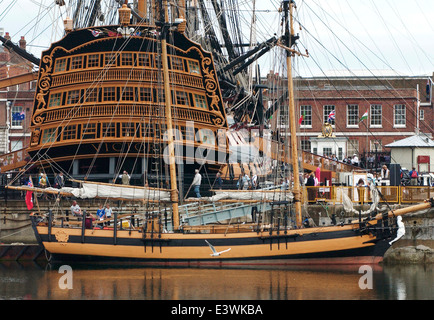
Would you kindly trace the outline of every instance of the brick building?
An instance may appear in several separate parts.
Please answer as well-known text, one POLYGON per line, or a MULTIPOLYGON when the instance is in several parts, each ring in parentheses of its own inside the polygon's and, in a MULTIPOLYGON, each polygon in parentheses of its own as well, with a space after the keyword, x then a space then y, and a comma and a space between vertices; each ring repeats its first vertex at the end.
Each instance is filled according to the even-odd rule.
MULTIPOLYGON (((0 89, 0 154, 8 153, 22 149, 29 145, 30 133, 29 128, 33 105, 34 97, 35 82, 34 81, 0 89)), ((31 72, 33 68, 32 64, 15 53, 0 45, 0 79, 4 79, 31 72)), ((19 41, 19 45, 22 49, 26 50, 26 41, 23 36, 19 41)), ((3 36, 12 41, 8 33, 3 36)))
MULTIPOLYGON (((356 154, 362 159, 367 159, 367 155, 378 155, 387 154, 391 151, 383 146, 421 132, 432 137, 433 122, 432 77, 408 77, 383 73, 378 75, 336 75, 324 77, 295 78, 295 89, 297 114, 304 117, 299 129, 301 148, 316 154, 328 156, 335 154, 341 161, 345 156, 356 154), (335 111, 335 119, 331 121, 332 134, 324 139, 323 125, 328 122, 328 117, 331 111, 335 111), (360 118, 368 111, 368 118, 360 123, 360 118)), ((0 89, 0 155, 18 150, 29 145, 30 134, 29 123, 34 101, 35 81, 0 89)), ((33 67, 31 63, 0 45, 0 79, 31 72, 33 67)), ((264 82, 269 89, 264 96, 269 106, 284 95, 287 85, 286 80, 276 74, 270 72, 264 82)), ((288 115, 281 110, 272 117, 272 129, 282 134, 287 126, 288 115)), ((18 43, 21 48, 26 49, 26 40, 22 36, 18 43)), ((6 32, 5 39, 10 36, 6 32)))
MULTIPOLYGON (((302 149, 319 155, 328 156, 334 154, 341 160, 347 156, 357 155, 367 165, 369 156, 376 156, 379 161, 379 156, 386 156, 380 162, 388 162, 390 151, 383 146, 421 132, 432 137, 433 126, 432 77, 408 77, 389 75, 384 73, 377 76, 342 76, 306 78, 295 79, 295 95, 297 114, 304 117, 298 130, 302 149), (328 132, 324 133, 324 124, 330 122, 332 133, 328 132), (369 118, 360 121, 366 111, 369 118), (334 119, 328 120, 334 110, 334 119)), ((271 100, 285 91, 286 83, 276 75, 271 72, 267 77, 266 82, 273 90, 266 96, 271 100)), ((286 114, 279 113, 279 117, 273 117, 273 127, 281 130, 285 125, 286 114)))

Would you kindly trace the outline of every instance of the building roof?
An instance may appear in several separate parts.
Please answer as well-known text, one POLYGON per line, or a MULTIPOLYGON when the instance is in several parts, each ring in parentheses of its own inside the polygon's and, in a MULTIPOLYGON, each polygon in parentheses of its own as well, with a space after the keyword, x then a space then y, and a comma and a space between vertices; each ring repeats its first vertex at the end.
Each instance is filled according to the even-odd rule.
POLYGON ((420 147, 425 148, 434 148, 434 141, 425 135, 414 135, 401 140, 396 141, 385 146, 385 147, 392 148, 417 147, 420 148, 420 147))
POLYGON ((352 77, 350 78, 359 77, 399 77, 401 78, 406 76, 406 75, 397 71, 393 70, 387 70, 378 69, 374 70, 330 70, 324 71, 323 75, 318 75, 318 77, 345 77, 345 78, 352 77))

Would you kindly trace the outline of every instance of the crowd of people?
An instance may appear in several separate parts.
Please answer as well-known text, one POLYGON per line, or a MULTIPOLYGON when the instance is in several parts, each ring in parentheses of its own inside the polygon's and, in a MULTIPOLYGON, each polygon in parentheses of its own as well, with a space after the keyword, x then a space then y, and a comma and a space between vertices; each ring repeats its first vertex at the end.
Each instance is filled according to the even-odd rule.
POLYGON ((99 207, 96 212, 96 217, 89 212, 83 211, 79 205, 76 200, 73 200, 70 208, 70 212, 72 216, 77 217, 80 222, 84 217, 85 221, 85 229, 93 229, 93 221, 97 220, 99 222, 95 225, 102 229, 105 226, 110 226, 110 220, 112 216, 113 211, 109 203, 105 204, 105 208, 102 204, 99 204, 99 207))
MULTIPOLYGON (((51 186, 51 184, 50 184, 46 173, 42 172, 41 172, 38 177, 38 184, 37 182, 38 187, 42 188, 46 188, 47 186, 51 186)), ((53 187, 57 188, 61 189, 60 188, 64 187, 65 183, 63 173, 61 172, 57 174, 55 174, 54 178, 53 187)))
MULTIPOLYGON (((50 184, 47 174, 44 172, 40 172, 38 176, 37 186, 41 188, 51 187, 51 186, 55 188, 60 188, 59 189, 65 186, 65 180, 64 176, 62 172, 56 173, 54 175, 53 184, 50 184)), ((122 174, 118 176, 118 177, 123 185, 129 185, 130 183, 131 178, 127 171, 124 170, 122 174)))
MULTIPOLYGON (((381 153, 375 154, 369 153, 360 157, 356 154, 346 156, 342 160, 343 163, 348 164, 366 169, 374 169, 378 167, 382 164, 390 163, 390 155, 381 153)), ((339 159, 333 154, 330 158, 334 161, 339 161, 339 159)))
MULTIPOLYGON (((77 202, 77 200, 73 200, 70 209, 70 214, 75 217, 80 221, 85 220, 85 229, 91 229, 93 225, 93 221, 98 220, 97 226, 101 228, 105 226, 110 226, 110 220, 112 216, 113 211, 109 204, 105 204, 105 206, 100 204, 99 208, 96 212, 96 217, 89 212, 83 211, 77 202)), ((45 172, 41 172, 38 176, 36 185, 40 188, 54 187, 59 189, 65 187, 65 180, 64 176, 62 172, 57 173, 54 175, 53 184, 50 184, 49 180, 45 172)), ((123 172, 119 177, 121 184, 125 185, 129 185, 131 178, 127 171, 123 171, 123 172)), ((22 184, 30 184, 25 182, 22 184)))

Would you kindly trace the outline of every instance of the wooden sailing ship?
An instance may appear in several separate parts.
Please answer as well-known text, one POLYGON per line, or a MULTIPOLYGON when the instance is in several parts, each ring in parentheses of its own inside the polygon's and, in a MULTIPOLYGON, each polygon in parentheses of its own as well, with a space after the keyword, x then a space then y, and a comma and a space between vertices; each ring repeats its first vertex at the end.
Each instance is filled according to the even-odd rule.
MULTIPOLYGON (((51 211, 45 214, 31 213, 32 224, 38 241, 51 255, 54 260, 127 262, 134 263, 185 265, 328 263, 375 263, 380 261, 397 233, 396 217, 405 213, 429 208, 433 204, 429 202, 412 207, 370 216, 345 225, 310 228, 303 227, 301 188, 298 179, 294 179, 293 192, 277 190, 251 190, 243 192, 229 191, 231 199, 222 201, 249 203, 252 214, 251 223, 205 224, 194 226, 184 223, 180 213, 179 176, 183 174, 177 166, 177 150, 191 147, 196 155, 200 147, 212 152, 219 158, 228 156, 226 136, 219 139, 218 131, 228 127, 223 101, 211 54, 184 36, 185 21, 181 9, 178 16, 167 1, 157 1, 153 21, 144 18, 135 24, 131 24, 130 10, 125 3, 119 10, 119 25, 79 29, 69 28, 65 37, 50 47, 42 56, 32 121, 32 138, 29 152, 33 157, 39 155, 42 165, 65 161, 73 164, 76 158, 91 159, 90 155, 98 153, 98 158, 88 164, 91 171, 96 165, 110 166, 110 157, 121 154, 143 155, 144 162, 166 157, 168 184, 158 184, 156 188, 95 184, 90 182, 76 181, 83 188, 77 193, 73 190, 42 190, 59 195, 106 198, 110 197, 142 202, 145 207, 157 203, 165 208, 161 210, 149 210, 142 214, 120 216, 116 213, 108 221, 94 221, 91 229, 87 228, 86 217, 57 220, 51 211), (200 141, 189 140, 188 123, 192 119, 198 126, 200 141), (176 128, 187 137, 181 140, 174 132, 176 128), (279 196, 266 197, 267 192, 279 196), (269 218, 265 221, 266 211, 269 218)), ((291 166, 297 177, 299 172, 291 66, 291 59, 297 52, 292 49, 296 39, 292 24, 293 1, 283 1, 282 9, 285 32, 279 43, 286 50, 289 90, 289 118, 291 122, 291 166)), ((189 154, 186 149, 181 158, 185 161, 198 159, 188 159, 189 154)), ((27 190, 42 191, 29 186, 27 190)), ((233 211, 240 209, 234 204, 233 211)))
MULTIPOLYGON (((68 30, 65 37, 45 51, 42 56, 34 109, 32 119, 32 135, 28 152, 32 158, 38 157, 41 166, 54 161, 62 168, 73 167, 73 175, 102 172, 114 174, 116 162, 123 158, 123 168, 135 168, 134 172, 168 177, 164 167, 157 165, 166 154, 168 142, 173 140, 177 158, 185 163, 184 170, 188 173, 194 172, 196 156, 207 151, 213 159, 226 159, 228 151, 225 139, 214 139, 227 130, 226 116, 212 55, 202 49, 200 45, 189 40, 184 34, 185 22, 182 18, 157 26, 157 22, 145 22, 130 26, 131 11, 126 4, 119 10, 121 25, 68 30), (175 132, 173 137, 168 136, 169 124, 175 132), (167 63, 163 59, 163 53, 166 49, 167 63), (166 100, 170 108, 165 107, 166 100)), ((215 173, 220 167, 208 161, 207 167, 215 173)), ((153 14, 158 15, 162 8, 153 14)))

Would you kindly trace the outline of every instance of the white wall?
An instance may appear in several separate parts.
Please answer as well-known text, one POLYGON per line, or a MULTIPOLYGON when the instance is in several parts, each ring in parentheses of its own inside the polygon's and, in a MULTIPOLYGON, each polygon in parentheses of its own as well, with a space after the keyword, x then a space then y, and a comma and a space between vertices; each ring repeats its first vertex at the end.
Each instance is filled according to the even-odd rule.
MULTIPOLYGON (((411 170, 414 165, 418 170, 417 157, 420 156, 430 156, 430 172, 434 172, 434 148, 415 148, 413 149, 408 147, 406 148, 391 148, 391 163, 395 163, 400 164, 401 168, 405 168, 411 170)), ((424 172, 428 170, 426 165, 420 165, 419 171, 424 172)))

